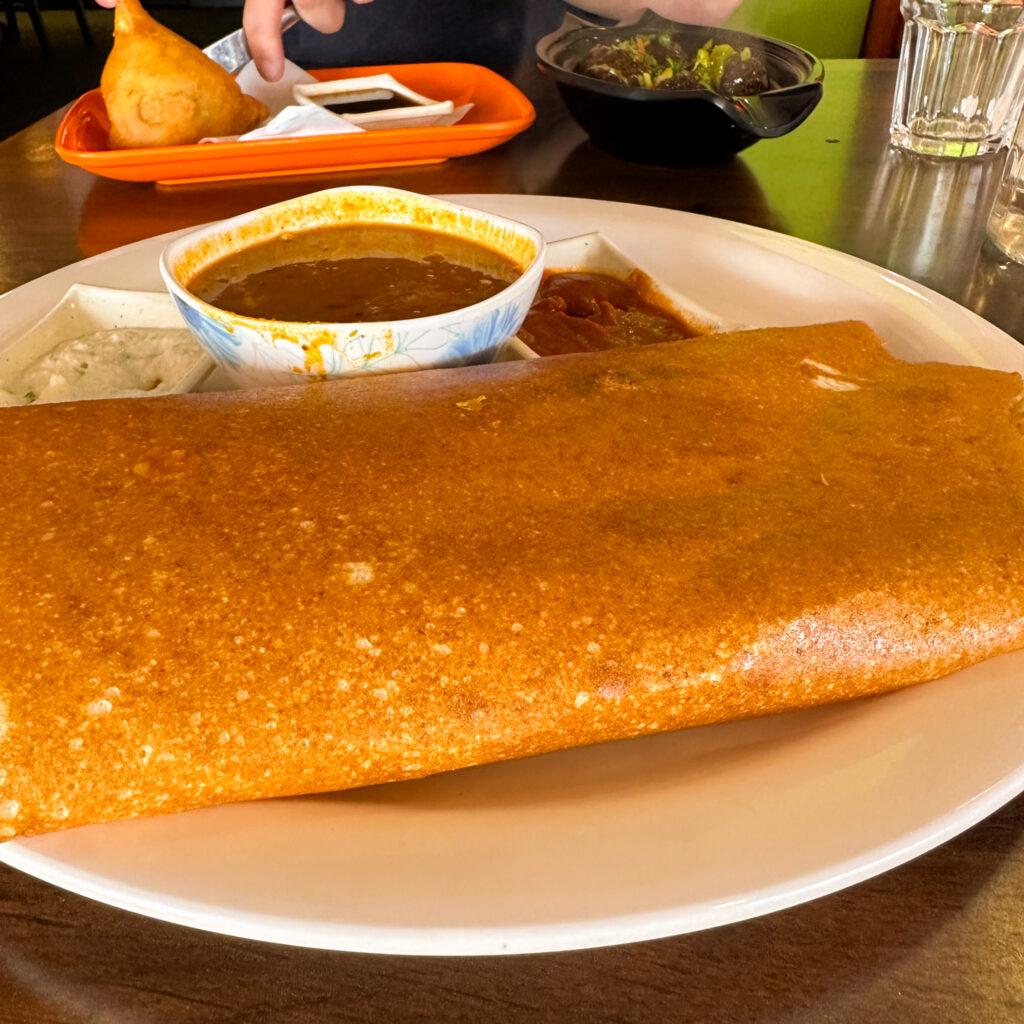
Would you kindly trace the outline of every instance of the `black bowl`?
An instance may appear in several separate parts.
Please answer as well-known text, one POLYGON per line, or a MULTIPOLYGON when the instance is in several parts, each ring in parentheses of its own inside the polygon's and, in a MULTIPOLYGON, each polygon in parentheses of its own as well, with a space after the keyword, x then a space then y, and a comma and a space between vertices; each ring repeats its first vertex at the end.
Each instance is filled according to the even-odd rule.
POLYGON ((601 27, 569 14, 559 29, 540 40, 537 46, 538 69, 555 81, 570 113, 600 148, 631 161, 677 166, 722 161, 759 140, 785 135, 804 121, 821 98, 824 69, 816 57, 795 46, 769 38, 731 30, 671 22, 648 10, 630 22, 601 27), (731 98, 703 88, 684 91, 671 91, 621 85, 598 80, 574 70, 595 43, 608 44, 641 32, 667 32, 677 37, 690 54, 710 39, 763 56, 772 88, 752 96, 731 98))

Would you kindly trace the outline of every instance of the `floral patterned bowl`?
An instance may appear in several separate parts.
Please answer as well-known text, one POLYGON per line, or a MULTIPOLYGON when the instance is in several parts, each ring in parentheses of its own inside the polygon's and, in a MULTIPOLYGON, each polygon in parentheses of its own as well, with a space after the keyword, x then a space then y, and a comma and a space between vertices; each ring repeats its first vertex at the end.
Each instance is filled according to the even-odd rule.
POLYGON ((405 191, 373 186, 352 186, 318 192, 198 229, 172 242, 163 252, 159 269, 187 325, 218 364, 241 386, 263 386, 363 374, 488 362, 497 355, 505 341, 518 331, 537 292, 544 265, 544 242, 540 234, 528 226, 459 205, 405 191), (521 267, 521 275, 506 288, 482 302, 444 314, 413 319, 364 323, 304 323, 256 319, 217 309, 190 292, 186 286, 202 268, 228 254, 281 233, 348 223, 407 225, 464 237, 503 253, 521 267))

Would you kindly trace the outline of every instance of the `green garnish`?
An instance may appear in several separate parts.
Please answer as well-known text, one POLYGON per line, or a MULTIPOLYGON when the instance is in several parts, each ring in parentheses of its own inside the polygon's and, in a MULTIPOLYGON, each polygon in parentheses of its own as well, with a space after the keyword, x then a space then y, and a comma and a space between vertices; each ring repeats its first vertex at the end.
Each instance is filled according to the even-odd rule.
POLYGON ((684 52, 679 38, 668 31, 636 35, 595 46, 580 65, 581 70, 608 81, 650 89, 661 87, 698 87, 721 94, 724 82, 727 94, 749 94, 767 86, 767 77, 763 61, 753 55, 751 49, 745 46, 740 50, 727 43, 717 43, 711 38, 695 51, 692 61, 684 52), (725 83, 727 66, 730 73, 725 83))
POLYGON ((738 52, 729 44, 722 44, 714 45, 713 40, 708 40, 696 53, 693 69, 693 73, 701 85, 716 92, 720 85, 725 63, 738 52))
POLYGON ((710 59, 713 87, 717 92, 720 86, 725 64, 729 59, 736 54, 735 48, 728 44, 720 44, 711 49, 710 59))

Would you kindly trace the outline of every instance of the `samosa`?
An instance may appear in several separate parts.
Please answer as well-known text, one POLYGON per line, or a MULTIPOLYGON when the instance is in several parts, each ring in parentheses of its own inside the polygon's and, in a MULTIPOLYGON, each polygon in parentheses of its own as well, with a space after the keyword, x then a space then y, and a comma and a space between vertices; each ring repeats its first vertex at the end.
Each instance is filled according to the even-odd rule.
POLYGON ((231 75, 192 44, 155 21, 137 0, 117 0, 113 48, 101 76, 101 89, 110 121, 109 144, 113 149, 191 144, 205 137, 236 135, 250 131, 269 115, 265 104, 243 93, 231 75))

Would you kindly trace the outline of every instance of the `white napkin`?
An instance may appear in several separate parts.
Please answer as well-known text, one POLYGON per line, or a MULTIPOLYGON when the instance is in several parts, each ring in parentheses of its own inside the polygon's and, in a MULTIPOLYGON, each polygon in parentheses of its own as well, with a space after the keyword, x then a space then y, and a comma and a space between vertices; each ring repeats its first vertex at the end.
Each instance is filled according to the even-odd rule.
MULTIPOLYGON (((280 81, 270 83, 263 79, 252 61, 245 65, 236 76, 236 81, 244 93, 262 101, 270 111, 270 118, 257 128, 240 136, 213 137, 201 139, 200 143, 209 143, 337 134, 361 133, 365 129, 320 106, 294 104, 292 90, 295 85, 314 83, 316 79, 294 63, 286 60, 284 72, 280 81)), ((439 115, 436 119, 416 122, 423 127, 457 124, 472 108, 474 104, 466 104, 455 109, 450 115, 439 115)), ((383 128, 388 125, 380 124, 372 127, 383 128)))
POLYGON ((291 105, 285 107, 259 128, 237 137, 239 142, 262 139, 333 134, 362 133, 363 129, 342 117, 321 107, 304 105, 291 105))
POLYGON ((279 81, 271 83, 262 78, 252 61, 245 65, 236 76, 236 81, 244 93, 262 101, 270 111, 270 118, 257 128, 243 135, 203 138, 200 143, 209 143, 332 134, 362 133, 362 129, 332 112, 320 107, 292 104, 292 89, 294 85, 312 83, 317 80, 295 64, 286 60, 284 74, 279 81))
POLYGON ((300 84, 314 84, 316 79, 291 61, 286 60, 283 76, 279 81, 271 83, 263 79, 256 67, 255 63, 251 61, 242 68, 236 77, 236 82, 244 93, 263 102, 268 108, 272 117, 293 104, 293 86, 300 84))

